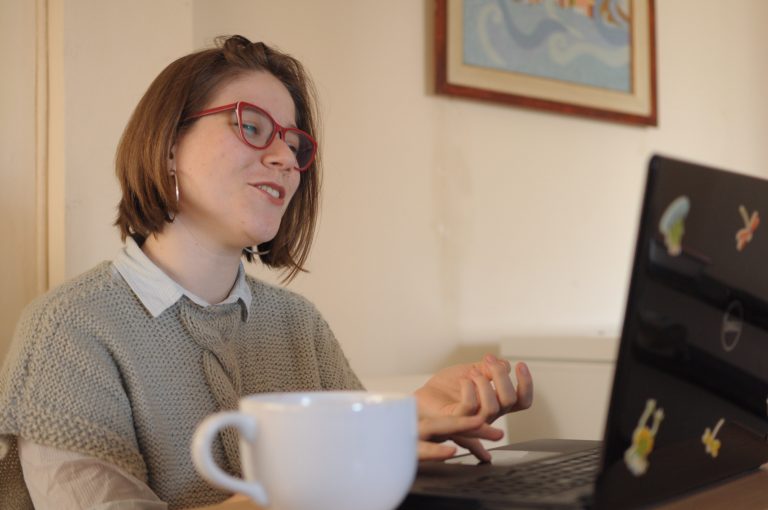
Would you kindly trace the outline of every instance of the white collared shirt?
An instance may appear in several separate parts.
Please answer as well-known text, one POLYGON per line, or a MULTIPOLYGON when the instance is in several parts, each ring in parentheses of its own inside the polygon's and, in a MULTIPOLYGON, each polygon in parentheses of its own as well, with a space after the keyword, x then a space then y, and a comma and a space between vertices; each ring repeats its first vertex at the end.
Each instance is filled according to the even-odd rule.
MULTIPOLYGON (((161 501, 147 485, 119 467, 96 458, 78 453, 38 444, 19 437, 18 441, 19 455, 26 484, 36 510, 166 510, 168 505, 161 501)), ((211 306, 206 301, 180 286, 147 257, 130 236, 113 262, 113 269, 122 276, 147 310, 154 317, 158 316, 184 296, 202 306, 211 306)), ((252 299, 241 261, 235 282, 229 294, 221 304, 232 303, 242 300, 249 313, 252 299)))
MULTIPOLYGON (((211 306, 208 302, 178 284, 149 259, 132 238, 128 237, 125 245, 113 262, 113 267, 125 280, 152 316, 156 317, 179 300, 182 296, 186 296, 200 306, 211 306)), ((246 281, 242 261, 239 266, 235 282, 229 294, 220 304, 232 303, 242 300, 246 306, 246 310, 250 311, 252 296, 246 281)))

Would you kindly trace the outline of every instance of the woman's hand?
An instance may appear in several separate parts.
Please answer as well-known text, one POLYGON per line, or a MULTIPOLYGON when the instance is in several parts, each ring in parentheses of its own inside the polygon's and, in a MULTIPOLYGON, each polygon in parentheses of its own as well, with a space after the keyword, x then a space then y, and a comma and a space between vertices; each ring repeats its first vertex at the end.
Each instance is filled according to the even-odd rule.
MULTIPOLYGON (((527 366, 523 363, 518 363, 515 368, 517 387, 510 378, 511 367, 508 361, 499 359, 492 355, 486 355, 481 362, 448 367, 439 371, 415 392, 420 418, 453 417, 468 417, 482 420, 477 428, 440 433, 471 452, 482 461, 490 461, 490 455, 480 442, 480 439, 499 440, 504 433, 488 425, 504 414, 529 408, 533 398, 533 382, 527 366)), ((441 451, 447 451, 445 445, 439 445, 441 451)))
POLYGON ((483 437, 487 439, 491 431, 497 440, 503 437, 503 431, 489 426, 485 422, 483 416, 478 414, 473 416, 440 416, 419 418, 419 439, 418 452, 419 460, 444 460, 453 456, 456 452, 456 446, 440 444, 449 439, 455 439, 456 434, 466 438, 473 437, 479 437, 480 430, 484 428, 483 437))

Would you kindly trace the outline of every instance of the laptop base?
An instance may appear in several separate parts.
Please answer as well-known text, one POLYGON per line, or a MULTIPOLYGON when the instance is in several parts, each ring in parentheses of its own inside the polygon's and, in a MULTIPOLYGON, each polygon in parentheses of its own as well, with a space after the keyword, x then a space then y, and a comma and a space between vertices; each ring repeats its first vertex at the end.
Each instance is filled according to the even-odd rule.
POLYGON ((490 463, 479 463, 470 455, 454 458, 447 463, 433 462, 420 463, 418 475, 410 494, 399 510, 465 509, 583 508, 590 501, 599 462, 600 441, 543 439, 512 444, 490 450, 494 460, 490 463), (554 473, 556 465, 566 468, 584 456, 591 456, 589 471, 580 476, 583 481, 556 490, 560 477, 547 478, 540 473, 546 472, 554 473), (497 477, 507 490, 494 491, 488 486, 497 477))

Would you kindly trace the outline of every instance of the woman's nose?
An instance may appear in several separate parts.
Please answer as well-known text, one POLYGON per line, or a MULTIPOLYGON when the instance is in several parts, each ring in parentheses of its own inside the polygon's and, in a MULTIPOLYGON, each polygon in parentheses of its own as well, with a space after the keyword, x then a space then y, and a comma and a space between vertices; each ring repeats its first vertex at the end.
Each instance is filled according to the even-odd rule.
POLYGON ((270 145, 265 150, 264 157, 264 161, 267 166, 278 168, 284 170, 292 170, 296 165, 296 159, 294 154, 290 147, 283 140, 282 136, 278 134, 270 145))

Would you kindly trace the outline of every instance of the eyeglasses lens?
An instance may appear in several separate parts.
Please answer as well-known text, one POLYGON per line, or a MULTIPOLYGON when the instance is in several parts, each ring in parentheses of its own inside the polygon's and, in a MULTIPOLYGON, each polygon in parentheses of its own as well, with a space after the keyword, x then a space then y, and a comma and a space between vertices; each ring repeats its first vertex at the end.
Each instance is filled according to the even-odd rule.
MULTIPOLYGON (((243 136, 248 143, 257 148, 265 148, 269 143, 275 129, 274 121, 261 110, 246 107, 242 108, 241 127, 243 136)), ((284 135, 284 141, 295 155, 298 168, 305 169, 311 162, 314 151, 314 144, 307 134, 297 129, 287 128, 284 135)))
POLYGON ((273 123, 269 117, 261 111, 249 108, 242 108, 241 127, 242 133, 248 143, 258 148, 266 148, 275 128, 273 123))

